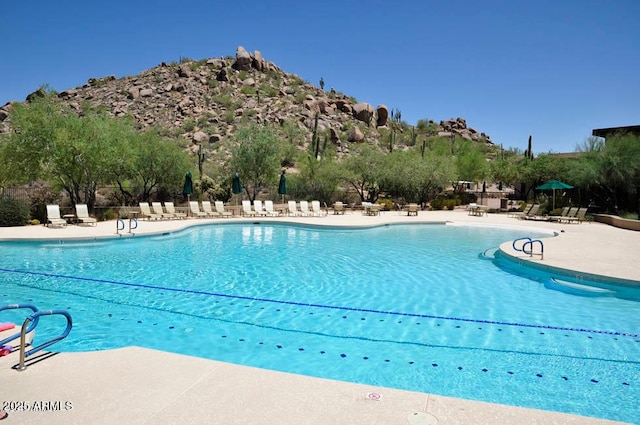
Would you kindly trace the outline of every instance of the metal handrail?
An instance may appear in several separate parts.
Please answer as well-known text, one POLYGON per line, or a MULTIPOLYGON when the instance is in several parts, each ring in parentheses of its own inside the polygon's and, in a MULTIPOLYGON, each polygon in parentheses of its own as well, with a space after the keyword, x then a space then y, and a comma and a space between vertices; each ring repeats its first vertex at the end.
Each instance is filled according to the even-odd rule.
POLYGON ((125 229, 125 223, 123 219, 118 218, 116 222, 116 234, 119 234, 120 231, 125 229))
MULTIPOLYGON (((521 237, 523 238, 519 238, 513 241, 512 246, 515 251, 522 251, 524 250, 516 247, 516 242, 522 241, 525 240, 529 242, 530 242, 533 240, 529 237, 521 237)), ((523 246, 524 248, 524 243, 523 246)))
MULTIPOLYGON (((27 308, 31 310, 34 313, 38 312, 38 309, 34 305, 30 304, 10 304, 8 305, 0 306, 0 311, 7 310, 27 308)), ((0 341, 0 346, 4 345, 7 343, 12 341, 20 336, 20 332, 16 333, 0 341)), ((37 325, 38 321, 38 316, 32 323, 30 327, 26 331, 27 334, 32 331, 37 325)))
POLYGON ((43 349, 65 338, 70 332, 72 328, 72 319, 69 313, 63 310, 42 310, 36 312, 25 319, 25 322, 23 323, 20 335, 20 356, 19 363, 15 368, 16 370, 21 371, 26 370, 25 358, 30 356, 43 349), (63 315, 67 320, 67 325, 65 331, 60 335, 46 342, 27 351, 26 350, 26 338, 27 330, 31 322, 37 322, 40 316, 44 316, 47 315, 63 315))
POLYGON ((526 241, 523 245, 522 250, 525 254, 527 254, 531 256, 536 255, 540 255, 542 260, 544 256, 544 246, 541 240, 532 240, 527 242, 526 241), (533 249, 533 244, 536 243, 536 242, 540 244, 541 251, 540 254, 534 254, 533 249), (528 252, 526 249, 527 246, 530 246, 530 250, 528 252))
POLYGON ((129 220, 129 233, 132 233, 132 229, 133 230, 137 229, 138 225, 138 222, 136 218, 135 217, 131 217, 129 220), (132 227, 132 223, 136 225, 132 227))

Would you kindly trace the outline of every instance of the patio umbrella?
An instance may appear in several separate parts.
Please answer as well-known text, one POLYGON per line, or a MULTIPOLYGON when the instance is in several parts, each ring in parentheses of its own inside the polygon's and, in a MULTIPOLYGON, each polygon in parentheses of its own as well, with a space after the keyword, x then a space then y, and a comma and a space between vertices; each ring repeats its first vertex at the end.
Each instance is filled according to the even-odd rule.
MULTIPOLYGON (((234 195, 240 194, 242 192, 243 188, 238 173, 235 173, 232 180, 232 191, 234 195)), ((236 199, 236 206, 237 204, 237 197, 236 199)))
POLYGON ((189 201, 189 197, 193 192, 193 187, 192 174, 190 171, 186 174, 185 178, 185 182, 183 188, 183 194, 189 201))
POLYGON ((538 190, 552 190, 553 194, 552 209, 555 209, 555 191, 559 189, 572 189, 572 186, 561 181, 553 179, 548 181, 541 185, 535 188, 538 190))
POLYGON ((284 197, 287 193, 287 188, 285 171, 283 170, 281 174, 278 189, 278 194, 282 195, 282 201, 284 201, 284 197))

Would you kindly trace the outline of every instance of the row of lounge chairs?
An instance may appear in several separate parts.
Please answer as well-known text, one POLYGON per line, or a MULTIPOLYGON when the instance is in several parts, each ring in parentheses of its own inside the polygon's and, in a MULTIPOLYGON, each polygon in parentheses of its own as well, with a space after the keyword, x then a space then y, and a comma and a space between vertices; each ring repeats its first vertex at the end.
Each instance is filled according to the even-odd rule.
POLYGON ((150 207, 148 202, 139 202, 140 212, 139 218, 145 218, 148 220, 185 219, 187 214, 181 212, 177 212, 173 203, 171 202, 165 202, 164 206, 159 202, 152 202, 150 207))
POLYGON ((46 204, 47 216, 45 225, 52 227, 66 227, 68 222, 74 221, 78 224, 92 225, 93 226, 97 225, 97 220, 89 215, 87 204, 75 204, 75 214, 70 214, 63 216, 61 216, 59 205, 55 204, 46 204))
POLYGON ((511 214, 511 216, 527 220, 550 221, 572 223, 580 223, 585 220, 588 207, 564 207, 560 215, 556 216, 539 215, 540 204, 528 204, 522 212, 516 212, 511 214))

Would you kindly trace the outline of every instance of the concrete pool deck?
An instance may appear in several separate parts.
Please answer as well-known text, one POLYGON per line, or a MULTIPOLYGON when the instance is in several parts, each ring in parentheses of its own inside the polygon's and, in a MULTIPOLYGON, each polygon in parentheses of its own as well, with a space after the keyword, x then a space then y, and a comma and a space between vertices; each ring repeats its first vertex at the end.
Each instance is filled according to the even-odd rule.
MULTIPOLYGON (((6 424, 95 424, 110 423, 133 424, 201 424, 208 423, 231 424, 408 424, 412 425, 459 424, 604 424, 616 422, 559 413, 458 399, 436 395, 334 381, 241 366, 136 347, 83 353, 61 353, 33 364, 21 373, 10 368, 18 362, 18 352, 0 359, 0 402, 39 402, 40 411, 10 411, 6 424)), ((519 220, 499 213, 481 217, 469 216, 463 209, 449 212, 421 211, 416 218, 388 211, 372 218, 355 212, 336 216, 300 218, 196 219, 152 222, 140 221, 136 235, 171 232, 194 224, 284 221, 297 223, 340 226, 379 225, 397 223, 448 223, 469 225, 526 227, 536 231, 555 232, 558 236, 544 239, 544 259, 529 260, 516 251, 506 253, 546 266, 573 270, 576 275, 594 274, 640 281, 640 270, 637 266, 637 249, 640 245, 640 232, 619 229, 600 223, 565 224, 519 220)), ((116 221, 98 223, 96 227, 70 225, 65 228, 50 228, 39 226, 0 229, 0 240, 88 238, 116 237, 116 221)), ((511 242, 506 240, 500 248, 509 252, 511 242)))

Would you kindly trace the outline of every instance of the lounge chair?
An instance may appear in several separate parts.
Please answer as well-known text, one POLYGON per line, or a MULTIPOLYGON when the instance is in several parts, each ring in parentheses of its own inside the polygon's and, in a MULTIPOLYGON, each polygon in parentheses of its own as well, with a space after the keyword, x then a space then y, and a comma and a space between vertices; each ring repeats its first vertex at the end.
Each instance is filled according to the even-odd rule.
POLYGON ((379 215, 380 209, 380 205, 369 202, 362 202, 363 209, 363 213, 364 215, 375 216, 379 215))
POLYGON ((46 206, 47 212, 47 225, 54 227, 66 227, 67 223, 66 219, 61 218, 60 213, 59 205, 55 204, 51 204, 46 206))
POLYGON ((334 203, 333 208, 334 215, 343 215, 345 212, 346 208, 344 204, 340 201, 334 203))
POLYGON ((193 216, 197 218, 203 218, 207 217, 207 213, 203 211, 200 210, 199 205, 197 201, 189 201, 189 205, 190 211, 193 216))
POLYGON ((301 215, 304 216, 311 216, 313 215, 311 211, 309 210, 309 206, 308 201, 304 200, 303 200, 299 202, 299 210, 301 215))
POLYGON ((202 201, 202 209, 206 216, 212 218, 221 217, 222 214, 217 211, 213 211, 210 201, 202 201))
POLYGON ((219 213, 221 217, 226 218, 231 218, 233 214, 229 211, 225 211, 224 207, 224 203, 221 201, 215 201, 214 206, 215 204, 215 211, 219 213))
POLYGON ((407 215, 409 216, 413 216, 411 215, 417 216, 418 214, 418 204, 414 203, 410 203, 408 206, 407 211, 407 215))
POLYGON ((575 216, 571 217, 566 217, 565 220, 569 223, 577 222, 580 223, 585 220, 586 216, 586 213, 588 209, 587 207, 583 207, 578 209, 575 216))
POLYGON ((256 216, 256 212, 252 209, 250 200, 242 200, 242 214, 243 216, 254 217, 256 216))
POLYGON ((517 211, 510 213, 510 217, 520 218, 524 216, 532 209, 534 204, 526 204, 522 211, 517 211))
POLYGON ((76 217, 79 224, 86 224, 96 226, 97 222, 96 218, 89 216, 87 204, 76 204, 75 208, 76 210, 76 217))
POLYGON ((570 210, 570 207, 564 207, 562 210, 561 214, 557 216, 550 216, 549 220, 552 221, 560 221, 564 218, 567 217, 570 210))
POLYGON ((253 203, 253 208, 256 214, 261 216, 265 216, 269 214, 264 210, 262 201, 260 200, 254 200, 253 203))
POLYGON ((289 216, 299 216, 302 214, 301 213, 298 209, 296 203, 297 202, 293 200, 289 200, 291 201, 288 201, 288 209, 287 211, 289 216))
POLYGON ((568 222, 573 218, 577 216, 576 215, 579 209, 579 207, 571 207, 567 213, 558 217, 556 221, 561 222, 565 221, 568 222))
POLYGON ((518 218, 523 219, 528 219, 536 216, 540 208, 540 204, 534 204, 527 212, 522 215, 517 216, 518 218))
POLYGON ((312 201, 311 202, 311 210, 313 215, 321 217, 321 216, 326 215, 327 215, 327 211, 323 211, 321 207, 320 203, 318 200, 314 200, 312 201))
POLYGON ((172 219, 177 218, 172 214, 171 214, 164 210, 161 203, 159 202, 151 202, 153 213, 159 215, 161 219, 172 219))
POLYGON ((162 218, 162 216, 161 215, 154 213, 151 212, 151 208, 148 203, 149 202, 139 202, 140 212, 140 214, 141 218, 145 218, 148 220, 152 220, 150 219, 157 220, 162 218))
POLYGON ((176 218, 181 219, 185 219, 187 216, 187 214, 181 212, 177 212, 173 203, 174 202, 165 202, 164 205, 165 209, 168 213, 173 215, 176 218))
POLYGON ((264 205, 265 213, 266 211, 267 215, 275 217, 280 215, 279 212, 274 210, 273 201, 269 200, 265 200, 264 205))

